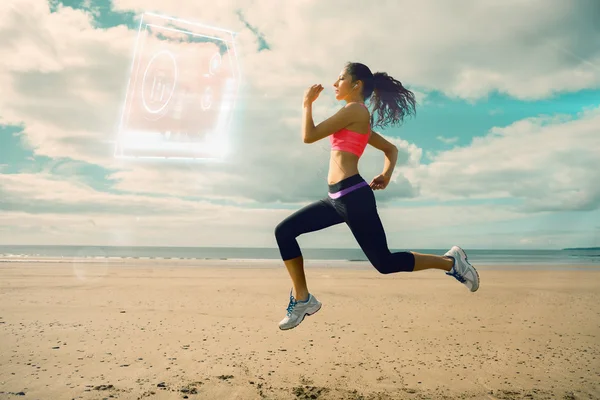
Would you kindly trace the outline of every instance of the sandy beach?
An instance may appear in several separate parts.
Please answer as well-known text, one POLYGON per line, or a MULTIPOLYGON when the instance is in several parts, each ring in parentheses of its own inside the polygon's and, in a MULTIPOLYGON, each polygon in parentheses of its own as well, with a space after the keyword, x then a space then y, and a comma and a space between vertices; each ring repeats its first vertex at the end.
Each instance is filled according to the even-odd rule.
POLYGON ((306 268, 310 291, 324 304, 321 310, 291 331, 279 331, 277 323, 284 317, 291 283, 283 264, 237 263, 226 261, 131 260, 89 263, 71 262, 50 263, 0 262, 0 399, 353 399, 600 399, 600 271, 507 270, 480 268, 481 288, 475 294, 438 270, 409 274, 380 275, 374 270, 311 265, 306 268))

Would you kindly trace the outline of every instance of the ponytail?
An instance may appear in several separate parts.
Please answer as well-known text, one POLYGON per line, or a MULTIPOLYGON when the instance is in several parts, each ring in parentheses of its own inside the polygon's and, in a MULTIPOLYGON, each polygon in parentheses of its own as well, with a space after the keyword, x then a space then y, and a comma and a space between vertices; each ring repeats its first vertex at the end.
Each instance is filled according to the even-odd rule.
POLYGON ((401 124, 406 116, 412 115, 416 115, 416 102, 414 93, 404 87, 401 82, 384 72, 376 72, 373 76, 374 90, 370 101, 373 106, 373 113, 371 117, 371 123, 375 126, 384 126, 390 124, 393 126, 401 124), (376 111, 379 118, 375 124, 373 117, 376 111))
POLYGON ((350 62, 346 64, 346 70, 352 77, 354 82, 358 80, 363 81, 363 96, 365 100, 370 98, 370 104, 372 105, 371 124, 373 126, 383 127, 387 125, 397 125, 401 124, 406 116, 416 114, 416 104, 414 93, 404 87, 400 82, 384 72, 378 72, 373 75, 371 71, 365 64, 350 62), (377 114, 377 122, 374 121, 375 114, 377 114))

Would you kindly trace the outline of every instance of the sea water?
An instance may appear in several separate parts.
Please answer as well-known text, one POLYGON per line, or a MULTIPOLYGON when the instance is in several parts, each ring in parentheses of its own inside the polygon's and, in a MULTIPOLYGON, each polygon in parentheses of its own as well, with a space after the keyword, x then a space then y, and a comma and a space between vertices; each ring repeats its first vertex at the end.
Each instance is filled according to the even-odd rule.
MULTIPOLYGON (((140 247, 100 246, 0 245, 0 257, 2 261, 33 260, 40 258, 78 258, 85 257, 116 258, 158 259, 244 260, 281 260, 278 248, 203 247, 140 247)), ((541 250, 505 249, 500 250, 488 249, 471 249, 465 248, 471 263, 475 265, 517 266, 596 266, 600 268, 600 248, 578 249, 541 250)), ((369 262, 360 248, 345 249, 301 249, 306 261, 338 261, 369 262)), ((448 249, 408 249, 419 253, 443 255, 448 249)), ((391 251, 404 251, 404 249, 391 249, 391 251)))

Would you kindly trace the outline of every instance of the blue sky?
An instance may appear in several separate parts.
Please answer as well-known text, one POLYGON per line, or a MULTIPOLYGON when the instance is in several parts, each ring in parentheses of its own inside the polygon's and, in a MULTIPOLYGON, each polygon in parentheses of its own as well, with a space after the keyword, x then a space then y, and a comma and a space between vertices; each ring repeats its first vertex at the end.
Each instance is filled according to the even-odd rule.
MULTIPOLYGON (((308 2, 283 6, 278 16, 266 17, 274 2, 258 0, 249 8, 185 1, 172 5, 138 0, 53 2, 27 0, 15 8, 2 7, 0 53, 8 62, 0 68, 0 83, 9 88, 0 105, 0 244, 73 244, 276 247, 272 231, 278 222, 297 209, 326 195, 327 141, 306 146, 300 139, 301 96, 306 87, 319 82, 327 88, 315 105, 315 123, 339 109, 330 87, 345 61, 362 61, 376 71, 385 70, 416 92, 419 102, 416 118, 407 120, 403 126, 379 131, 401 149, 393 184, 375 195, 391 248, 443 248, 458 244, 466 248, 550 248, 600 246, 600 170, 597 166, 600 142, 600 50, 584 40, 600 33, 591 16, 599 9, 563 9, 558 0, 552 9, 546 3, 522 2, 520 14, 507 6, 447 7, 435 2, 389 4, 390 9, 354 10, 344 2, 308 2), (115 160, 112 151, 125 97, 140 13, 150 11, 234 30, 242 81, 230 133, 232 151, 224 163, 150 162, 115 160), (503 30, 490 28, 491 22, 502 16, 512 16, 503 30), (332 37, 331 26, 348 26, 332 37)), ((345 225, 300 237, 303 247, 358 247, 345 225)), ((367 181, 382 171, 384 155, 368 148, 359 166, 367 181)))

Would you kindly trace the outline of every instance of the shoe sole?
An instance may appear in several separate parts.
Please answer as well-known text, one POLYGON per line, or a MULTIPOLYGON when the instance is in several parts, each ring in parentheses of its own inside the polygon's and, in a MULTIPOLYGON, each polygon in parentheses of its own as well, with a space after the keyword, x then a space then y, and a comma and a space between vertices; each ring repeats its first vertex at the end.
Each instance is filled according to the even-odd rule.
POLYGON ((466 253, 461 247, 457 246, 456 247, 458 248, 460 256, 463 257, 464 257, 464 261, 474 270, 477 277, 477 285, 475 289, 476 290, 469 290, 472 292, 476 292, 479 288, 480 284, 480 280, 478 272, 476 268, 468 261, 468 257, 466 253))
POLYGON ((302 323, 306 316, 310 316, 315 314, 316 313, 321 309, 322 305, 321 303, 320 303, 318 308, 314 311, 311 313, 305 313, 297 324, 286 328, 279 327, 280 330, 289 330, 294 328, 298 326, 302 323))

